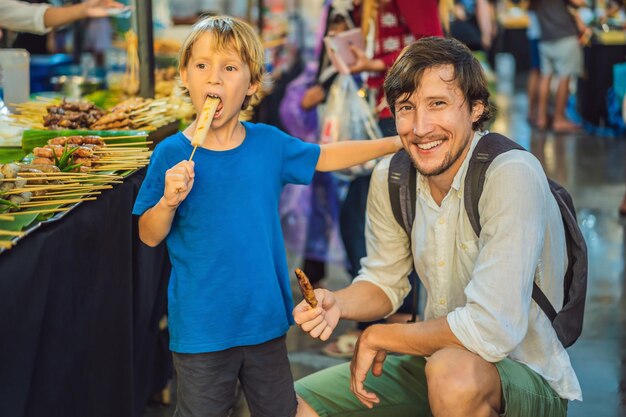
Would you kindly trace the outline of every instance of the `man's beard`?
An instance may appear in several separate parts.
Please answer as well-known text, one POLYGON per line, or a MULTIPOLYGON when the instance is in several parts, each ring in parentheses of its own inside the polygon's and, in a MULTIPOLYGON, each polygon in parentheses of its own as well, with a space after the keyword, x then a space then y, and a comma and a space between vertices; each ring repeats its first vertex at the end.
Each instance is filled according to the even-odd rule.
POLYGON ((416 159, 410 152, 409 154, 413 164, 417 170, 421 175, 426 177, 437 176, 445 172, 461 157, 465 150, 467 143, 465 143, 464 146, 460 147, 458 151, 452 157, 450 153, 447 153, 445 157, 440 166, 429 172, 424 171, 419 165, 416 159))

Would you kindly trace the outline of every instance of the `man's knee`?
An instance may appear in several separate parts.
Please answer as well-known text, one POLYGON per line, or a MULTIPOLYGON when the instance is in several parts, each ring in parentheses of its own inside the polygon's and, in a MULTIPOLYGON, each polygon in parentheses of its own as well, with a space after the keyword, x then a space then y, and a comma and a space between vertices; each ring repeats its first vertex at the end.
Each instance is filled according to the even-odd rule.
POLYGON ((447 348, 439 351, 432 355, 427 362, 425 371, 427 380, 429 400, 434 413, 438 415, 437 410, 446 409, 467 409, 471 410, 488 406, 495 408, 499 408, 501 392, 499 375, 494 365, 486 361, 477 355, 462 349, 447 348))

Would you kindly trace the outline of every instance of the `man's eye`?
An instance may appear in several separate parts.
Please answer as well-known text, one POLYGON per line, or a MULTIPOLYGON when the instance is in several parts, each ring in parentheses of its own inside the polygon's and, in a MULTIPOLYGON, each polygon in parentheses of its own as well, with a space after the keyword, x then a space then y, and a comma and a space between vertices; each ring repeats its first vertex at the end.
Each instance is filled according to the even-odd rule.
POLYGON ((412 106, 410 105, 405 105, 401 106, 398 110, 399 111, 408 111, 412 110, 412 106))
POLYGON ((445 102, 440 100, 441 101, 436 101, 432 104, 436 107, 440 107, 446 104, 445 102))

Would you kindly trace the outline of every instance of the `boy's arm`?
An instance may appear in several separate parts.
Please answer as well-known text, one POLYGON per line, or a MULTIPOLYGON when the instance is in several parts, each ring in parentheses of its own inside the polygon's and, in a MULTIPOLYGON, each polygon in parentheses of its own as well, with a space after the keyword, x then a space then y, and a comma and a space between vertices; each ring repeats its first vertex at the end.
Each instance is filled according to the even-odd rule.
POLYGON ((162 197, 155 206, 147 210, 139 219, 139 237, 142 242, 149 246, 154 247, 161 243, 169 233, 171 226, 177 207, 170 207, 162 197))
POLYGON ((320 155, 316 167, 316 171, 333 171, 346 168, 364 163, 368 161, 388 154, 397 152, 402 146, 399 136, 393 136, 380 139, 370 140, 355 140, 345 141, 321 145, 320 155))
POLYGON ((149 246, 153 247, 161 243, 169 233, 176 210, 192 189, 194 181, 194 163, 191 161, 183 161, 166 171, 165 180, 164 194, 157 204, 142 214, 139 220, 139 236, 142 242, 149 246))

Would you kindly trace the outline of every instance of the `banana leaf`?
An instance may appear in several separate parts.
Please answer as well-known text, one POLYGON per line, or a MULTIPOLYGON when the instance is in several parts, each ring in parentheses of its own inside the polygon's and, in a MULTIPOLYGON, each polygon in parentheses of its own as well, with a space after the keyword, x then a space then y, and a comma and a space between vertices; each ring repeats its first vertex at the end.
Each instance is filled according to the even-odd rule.
POLYGON ((23 158, 25 154, 21 147, 4 147, 0 149, 0 164, 12 162, 19 161, 23 158))

